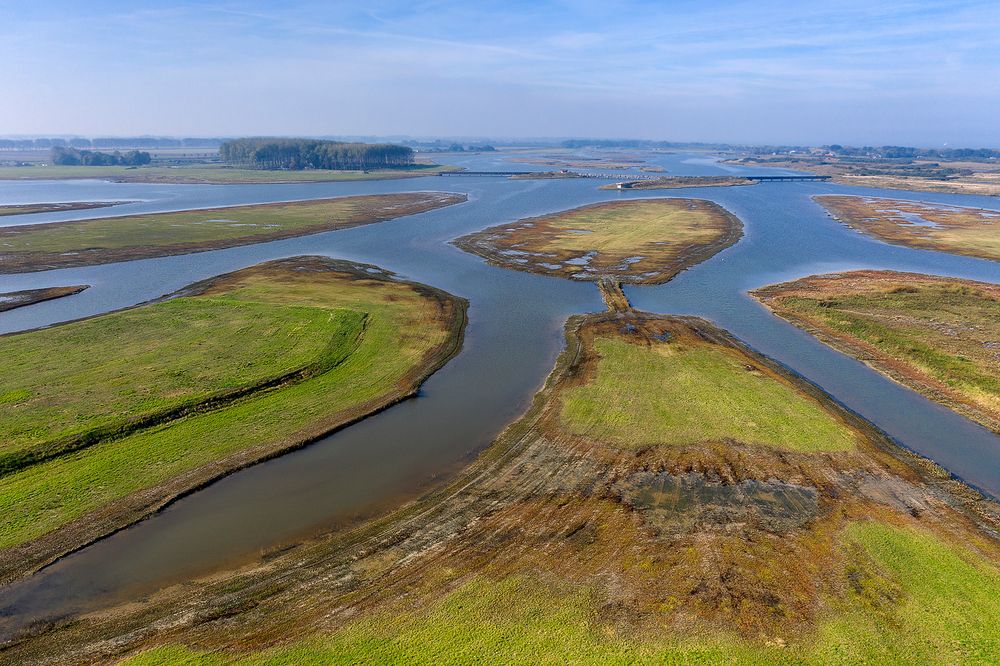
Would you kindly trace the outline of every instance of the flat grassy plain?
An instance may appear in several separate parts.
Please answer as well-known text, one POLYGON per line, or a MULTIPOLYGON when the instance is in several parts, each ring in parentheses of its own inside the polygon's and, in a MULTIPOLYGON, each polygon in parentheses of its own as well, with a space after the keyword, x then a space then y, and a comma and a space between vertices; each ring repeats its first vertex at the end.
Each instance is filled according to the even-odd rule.
POLYGON ((137 167, 113 166, 94 167, 90 166, 60 166, 56 165, 17 167, 0 167, 0 180, 42 180, 99 179, 120 182, 192 184, 239 184, 321 182, 381 180, 418 177, 438 174, 456 168, 432 164, 419 164, 409 168, 365 171, 313 170, 292 171, 239 169, 222 166, 197 166, 167 167, 159 166, 137 167))
POLYGON ((356 196, 329 199, 185 211, 0 228, 0 273, 25 272, 189 253, 268 241, 369 224, 427 211, 465 201, 465 195, 436 192, 408 193, 356 196))
POLYGON ((45 301, 72 295, 79 293, 88 288, 90 285, 71 285, 14 291, 0 293, 0 312, 26 306, 45 301))
POLYGON ((129 202, 95 202, 67 202, 45 203, 19 204, 0 205, 0 217, 5 216, 67 211, 80 210, 109 207, 129 202))
POLYGON ((730 439, 760 445, 805 452, 847 450, 854 446, 854 434, 828 414, 820 404, 805 397, 780 376, 748 363, 746 358, 736 350, 692 340, 683 345, 640 346, 613 339, 596 340, 594 349, 599 357, 593 381, 565 393, 561 425, 567 432, 629 448, 642 448, 650 446, 677 446, 730 439))
POLYGON ((606 279, 647 284, 657 284, 667 281, 683 269, 706 259, 737 241, 742 234, 742 223, 718 205, 705 200, 664 198, 605 202, 493 227, 456 239, 455 245, 485 258, 491 263, 504 267, 562 277, 595 281, 606 279))
POLYGON ((972 256, 1000 261, 1000 211, 926 203, 922 202, 870 197, 825 195, 814 197, 835 219, 852 228, 892 244, 972 256))
POLYGON ((860 359, 885 374, 1000 433, 1000 285, 893 271, 857 271, 848 273, 813 276, 760 289, 753 294, 778 315, 811 332, 835 348, 860 359))
POLYGON ((0 338, 0 350, 9 363, 0 394, 4 465, 0 487, 0 578, 14 576, 80 544, 141 518, 184 491, 280 451, 286 451, 413 393, 423 379, 458 350, 464 319, 464 302, 423 286, 396 280, 374 268, 320 258, 298 258, 268 263, 196 285, 172 299, 53 328, 0 338))
POLYGON ((176 299, 70 325, 44 329, 28 335, 0 338, 0 350, 6 363, 0 383, 0 475, 26 467, 43 458, 54 457, 110 434, 125 431, 138 422, 163 420, 165 415, 307 371, 330 367, 353 352, 364 327, 364 314, 349 310, 337 311, 268 302, 220 300, 202 297, 176 299))
MULTIPOLYGON (((1000 527, 999 509, 927 463, 903 451, 819 391, 702 320, 618 311, 572 318, 567 325, 567 348, 527 414, 500 435, 494 445, 454 481, 395 513, 352 531, 315 539, 236 572, 167 589, 146 600, 39 632, 6 650, 11 659, 111 660, 131 656, 130 664, 511 663, 730 663, 775 664, 884 663, 992 663, 1000 650, 1000 630, 993 621, 1000 608, 1000 542, 981 526, 1000 527), (738 399, 732 408, 717 400, 718 423, 707 422, 684 443, 664 441, 637 448, 566 430, 565 405, 582 389, 602 382, 601 367, 624 344, 635 348, 612 359, 629 364, 655 388, 674 379, 679 368, 724 391, 744 392, 748 373, 767 374, 837 425, 827 432, 815 429, 815 412, 790 424, 823 441, 795 449, 747 440, 738 399), (704 348, 740 362, 705 364, 695 348, 704 348), (853 441, 849 448, 835 444, 845 431, 853 441), (155 620, 162 620, 156 632, 144 631, 155 620), (663 350, 677 351, 665 366, 663 350)), ((646 424, 649 414, 641 401, 632 415, 608 408, 598 419, 616 433, 623 417, 646 424)))

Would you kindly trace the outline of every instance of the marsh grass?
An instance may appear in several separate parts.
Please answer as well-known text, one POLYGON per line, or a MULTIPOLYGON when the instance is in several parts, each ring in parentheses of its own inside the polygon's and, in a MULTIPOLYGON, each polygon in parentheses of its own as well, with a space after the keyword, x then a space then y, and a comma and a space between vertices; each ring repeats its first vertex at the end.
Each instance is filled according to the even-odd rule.
POLYGON ((850 524, 840 536, 841 547, 852 554, 844 575, 856 583, 844 599, 835 600, 815 631, 791 641, 739 639, 730 635, 665 632, 625 635, 601 617, 599 596, 592 589, 521 576, 493 579, 476 577, 424 609, 405 608, 365 617, 328 636, 318 636, 252 655, 206 653, 175 646, 154 649, 126 661, 129 666, 162 666, 166 664, 268 666, 299 664, 469 664, 551 664, 574 663, 631 664, 889 664, 993 664, 1000 651, 1000 629, 994 621, 1000 612, 1000 573, 995 564, 960 546, 950 546, 926 530, 895 527, 875 521, 850 524))
POLYGON ((836 220, 888 243, 992 259, 1000 261, 1000 211, 928 203, 915 201, 856 196, 827 195, 814 197, 836 220), (916 216, 932 224, 926 225, 913 225, 907 217, 916 216))
POLYGON ((793 388, 750 364, 735 351, 716 346, 666 342, 655 345, 640 345, 612 339, 596 339, 594 345, 599 357, 594 380, 568 390, 563 398, 562 426, 569 432, 622 447, 677 446, 707 441, 732 441, 804 452, 848 450, 854 446, 854 433, 817 404, 793 388))
POLYGON ((893 272, 864 272, 830 276, 818 276, 758 290, 766 304, 791 321, 825 336, 832 344, 845 343, 847 352, 866 359, 884 372, 950 403, 961 401, 975 408, 985 421, 1000 419, 1000 338, 998 334, 1000 318, 1000 292, 995 285, 893 272))
POLYGON ((89 219, 77 221, 0 228, 0 272, 36 271, 44 268, 87 265, 216 249, 328 231, 384 221, 457 203, 464 200, 464 196, 437 192, 413 192, 390 194, 352 196, 328 199, 89 219))
POLYGON ((451 334, 436 302, 412 285, 329 272, 252 270, 223 278, 202 296, 148 306, 79 323, 3 339, 21 355, 16 381, 6 381, 1 409, 20 414, 10 431, 20 432, 22 448, 46 436, 132 416, 135 412, 205 396, 206 391, 251 382, 323 357, 334 360, 300 381, 260 391, 205 412, 197 410, 120 437, 113 437, 0 477, 0 549, 13 546, 40 536, 134 492, 162 484, 179 475, 248 449, 278 447, 305 438, 382 399, 387 393, 403 390, 427 354, 451 334), (56 380, 61 366, 48 350, 58 343, 72 373, 53 387, 42 386, 42 379, 56 380), (33 400, 54 419, 52 423, 19 406, 33 400), (123 350, 138 354, 135 362, 121 355, 123 350), (30 376, 34 367, 41 369, 38 378, 30 376), (65 382, 66 394, 57 388, 65 382))

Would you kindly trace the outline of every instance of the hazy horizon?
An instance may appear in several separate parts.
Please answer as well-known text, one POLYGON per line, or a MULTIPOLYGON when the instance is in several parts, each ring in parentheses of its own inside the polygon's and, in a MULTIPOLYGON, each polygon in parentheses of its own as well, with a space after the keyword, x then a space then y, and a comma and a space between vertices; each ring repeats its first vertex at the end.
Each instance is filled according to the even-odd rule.
POLYGON ((801 3, 790 8, 779 2, 659 3, 541 3, 367 2, 363 10, 346 3, 292 2, 275 9, 263 2, 219 3, 164 2, 149 10, 114 1, 31 3, 17 0, 0 5, 0 50, 7 65, 0 70, 5 99, 0 106, 0 135, 179 136, 297 135, 537 138, 631 138, 687 142, 817 145, 827 144, 1000 147, 995 108, 1000 108, 1000 2, 965 1, 801 3))

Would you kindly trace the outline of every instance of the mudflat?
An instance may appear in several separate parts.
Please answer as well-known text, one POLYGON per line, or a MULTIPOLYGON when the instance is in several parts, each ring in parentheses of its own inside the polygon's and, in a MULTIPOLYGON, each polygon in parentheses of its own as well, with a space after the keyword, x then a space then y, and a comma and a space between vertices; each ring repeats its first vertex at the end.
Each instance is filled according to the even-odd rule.
POLYGON ((1000 211, 903 200, 856 196, 823 195, 814 197, 835 219, 852 228, 892 244, 972 256, 1000 261, 1000 211))

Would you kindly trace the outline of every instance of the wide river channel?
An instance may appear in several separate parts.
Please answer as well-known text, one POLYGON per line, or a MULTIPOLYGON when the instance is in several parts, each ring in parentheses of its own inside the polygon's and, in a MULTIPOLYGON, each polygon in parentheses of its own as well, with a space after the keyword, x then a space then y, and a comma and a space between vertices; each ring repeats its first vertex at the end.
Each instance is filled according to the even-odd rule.
MULTIPOLYGON (((455 237, 493 225, 604 200, 668 196, 700 197, 719 203, 743 220, 745 234, 739 243, 661 286, 625 288, 639 310, 704 316, 815 383, 909 449, 929 457, 973 486, 1000 498, 1000 437, 870 370, 774 316, 746 294, 749 289, 810 274, 878 267, 1000 283, 1000 263, 887 245, 850 230, 829 218, 810 196, 827 193, 864 194, 998 209, 995 198, 852 188, 824 183, 775 183, 750 186, 633 192, 600 191, 595 179, 511 180, 495 177, 428 177, 393 181, 267 185, 141 185, 94 181, 0 182, 0 203, 128 199, 136 203, 110 209, 0 218, 0 226, 116 215, 359 194, 442 189, 469 194, 467 203, 380 224, 219 251, 41 273, 0 276, 0 292, 55 285, 91 284, 83 293, 0 314, 0 333, 8 333, 114 310, 164 295, 192 282, 279 257, 315 253, 370 263, 470 299, 469 322, 463 352, 425 383, 420 395, 300 450, 232 475, 176 502, 153 517, 67 557, 31 577, 0 589, 0 640, 33 621, 85 611, 139 597, 161 587, 259 557, 261 552, 324 530, 340 529, 415 497, 468 462, 526 408, 563 346, 563 323, 572 314, 604 310, 595 286, 493 267, 449 244, 455 237)), ((698 155, 664 154, 651 158, 674 175, 710 175, 751 172, 698 155)), ((451 161, 476 170, 523 168, 496 157, 471 155, 451 161)))

